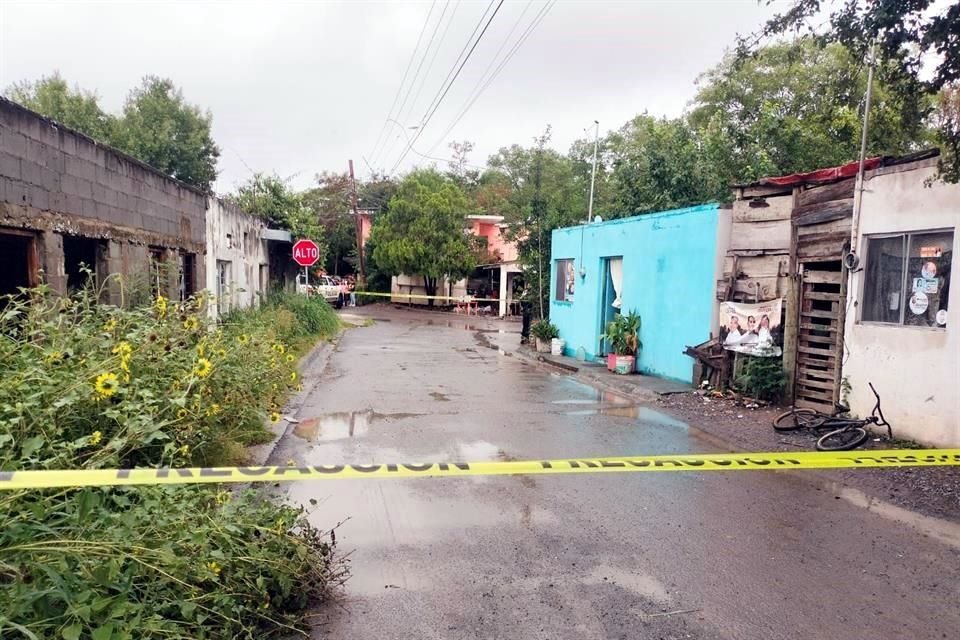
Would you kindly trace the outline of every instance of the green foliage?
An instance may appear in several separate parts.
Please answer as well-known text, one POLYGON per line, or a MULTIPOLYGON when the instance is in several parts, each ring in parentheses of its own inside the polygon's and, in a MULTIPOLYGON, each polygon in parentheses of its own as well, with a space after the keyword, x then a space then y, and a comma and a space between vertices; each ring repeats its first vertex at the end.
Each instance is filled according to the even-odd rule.
POLYGON ((634 310, 627 315, 617 314, 612 321, 608 322, 602 337, 610 346, 612 352, 618 355, 637 355, 642 346, 639 336, 641 325, 641 317, 634 310))
POLYGON ((780 396, 786 384, 786 374, 779 359, 766 357, 746 357, 736 381, 737 386, 746 393, 761 400, 775 400, 780 396))
POLYGON ((547 320, 540 320, 532 325, 530 331, 534 337, 541 340, 548 341, 559 337, 559 331, 558 327, 547 320))
MULTIPOLYGON (((760 32, 748 41, 740 40, 737 57, 744 58, 754 51, 758 43, 785 33, 804 31, 817 34, 818 41, 838 43, 847 48, 857 60, 864 60, 872 44, 878 42, 877 55, 883 63, 880 70, 881 80, 885 82, 894 101, 903 106, 903 125, 912 127, 929 113, 931 96, 960 80, 960 2, 946 3, 929 0, 860 2, 856 0, 792 0, 786 9, 769 20, 760 32)), ((950 182, 960 181, 960 156, 948 152, 941 160, 941 177, 950 182)), ((960 130, 947 128, 938 131, 938 139, 950 149, 960 147, 960 130)))
POLYGON ((474 242, 475 238, 465 233, 465 216, 470 212, 469 203, 462 191, 454 182, 434 170, 417 170, 407 176, 390 202, 387 213, 376 218, 371 234, 374 260, 379 267, 393 273, 423 276, 427 295, 436 295, 437 280, 444 277, 456 280, 467 276, 477 265, 477 248, 474 242))
POLYGON ((39 81, 16 83, 5 91, 6 95, 12 100, 34 111, 98 140, 111 141, 116 123, 114 118, 100 109, 97 94, 83 90, 78 87, 71 88, 57 71, 50 76, 43 76, 39 81))
POLYGON ((187 102, 171 80, 149 76, 144 78, 141 85, 129 93, 121 117, 114 117, 104 112, 99 105, 97 95, 77 88, 71 89, 59 74, 55 73, 36 82, 23 82, 8 88, 5 93, 13 100, 41 114, 127 153, 154 168, 188 184, 209 192, 216 177, 216 165, 220 152, 211 135, 212 115, 187 102))
MULTIPOLYGON (((323 300, 289 296, 273 298, 262 309, 234 313, 219 327, 207 321, 205 294, 178 305, 159 297, 146 307, 126 309, 97 305, 97 291, 83 290, 69 298, 55 296, 42 286, 5 300, 0 317, 0 359, 5 365, 0 382, 0 470, 125 468, 136 466, 211 466, 242 462, 245 445, 267 440, 264 417, 277 420, 285 396, 299 385, 296 356, 320 336, 333 334, 339 322, 323 300)), ((312 528, 301 510, 204 486, 9 492, 0 499, 0 638, 19 633, 42 638, 275 638, 301 624, 304 609, 345 576, 343 566, 334 559, 332 538, 312 528)))
MULTIPOLYGON (((862 115, 861 104, 866 87, 867 71, 862 62, 840 44, 823 45, 808 37, 763 47, 746 60, 731 53, 718 65, 701 76, 690 119, 691 124, 714 143, 727 147, 718 159, 725 163, 716 167, 724 182, 754 180, 766 175, 781 175, 843 164, 859 157, 862 115)), ((868 146, 870 155, 899 154, 911 151, 930 142, 930 135, 922 123, 928 110, 903 100, 890 90, 884 79, 890 75, 892 62, 880 68, 874 83, 868 146)))
POLYGON ((569 226, 584 219, 587 206, 587 193, 581 190, 574 178, 573 164, 570 159, 546 147, 551 135, 548 126, 546 131, 536 139, 532 147, 526 148, 516 145, 502 149, 488 160, 490 170, 481 177, 479 190, 492 202, 497 203, 510 226, 506 237, 517 244, 519 259, 524 268, 535 313, 541 318, 547 317, 549 308, 551 236, 552 229, 569 226))
POLYGON ((324 231, 316 211, 305 203, 303 194, 298 193, 289 186, 287 182, 275 175, 258 173, 237 189, 236 193, 229 195, 227 199, 245 211, 264 218, 272 228, 288 229, 295 238, 308 238, 314 240, 320 248, 321 263, 325 259, 326 249, 324 238, 324 231))
POLYGON ((162 172, 205 191, 210 191, 217 174, 216 165, 220 152, 211 135, 212 115, 186 102, 180 90, 168 79, 146 76, 141 85, 130 92, 112 140, 114 145, 162 172))
POLYGON ((945 181, 953 183, 960 182, 960 82, 943 88, 937 98, 937 105, 934 117, 938 140, 942 153, 939 163, 940 175, 945 181))

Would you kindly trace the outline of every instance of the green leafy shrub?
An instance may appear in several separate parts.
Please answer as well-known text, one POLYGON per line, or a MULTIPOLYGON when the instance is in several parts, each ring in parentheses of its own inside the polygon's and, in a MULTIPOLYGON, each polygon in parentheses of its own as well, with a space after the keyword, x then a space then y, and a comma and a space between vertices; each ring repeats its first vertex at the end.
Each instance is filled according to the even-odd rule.
POLYGON ((541 340, 548 341, 559 337, 559 329, 547 320, 542 320, 533 324, 531 328, 531 334, 536 338, 541 340))
POLYGON ((626 315, 616 314, 614 320, 607 323, 606 330, 602 337, 606 340, 612 352, 618 355, 636 355, 642 347, 642 343, 639 338, 639 334, 641 326, 641 316, 633 311, 626 315))
POLYGON ((737 387, 749 395, 762 400, 775 400, 779 398, 786 384, 786 375, 781 362, 778 358, 759 357, 746 357, 736 381, 737 387))
MULTIPOLYGON (((269 438, 264 417, 277 421, 284 398, 300 385, 297 356, 319 337, 332 334, 340 324, 323 300, 278 298, 258 309, 234 314, 219 326, 208 319, 205 294, 178 305, 159 297, 146 306, 124 309, 96 304, 96 292, 88 290, 71 297, 58 297, 42 286, 0 304, 0 470, 95 468, 231 464, 244 458, 245 445, 269 438)), ((214 486, 121 488, 0 493, 0 637, 53 638, 267 638, 298 625, 304 608, 345 575, 335 558, 332 535, 312 529, 302 511, 248 495, 237 497, 214 486)))

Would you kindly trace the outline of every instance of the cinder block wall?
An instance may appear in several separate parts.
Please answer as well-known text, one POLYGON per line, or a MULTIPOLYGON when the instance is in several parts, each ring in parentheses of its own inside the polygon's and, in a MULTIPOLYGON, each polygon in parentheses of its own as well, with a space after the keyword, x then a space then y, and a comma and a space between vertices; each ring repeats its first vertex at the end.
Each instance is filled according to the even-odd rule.
MULTIPOLYGON (((171 178, 135 159, 30 111, 6 99, 0 98, 0 226, 35 230, 40 237, 40 260, 47 281, 59 291, 65 288, 61 235, 72 235, 109 240, 108 256, 111 273, 118 265, 127 275, 146 266, 147 246, 196 254, 196 264, 203 265, 206 196, 199 190, 171 178)), ((204 286, 201 272, 197 277, 196 288, 204 286)))

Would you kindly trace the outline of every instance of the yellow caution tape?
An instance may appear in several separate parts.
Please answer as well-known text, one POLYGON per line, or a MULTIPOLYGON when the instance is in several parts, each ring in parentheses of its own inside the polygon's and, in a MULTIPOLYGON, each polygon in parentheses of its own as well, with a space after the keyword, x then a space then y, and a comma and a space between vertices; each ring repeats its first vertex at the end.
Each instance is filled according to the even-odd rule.
POLYGON ((928 449, 924 450, 889 450, 838 452, 777 452, 730 454, 692 454, 515 461, 487 461, 463 463, 392 463, 363 465, 261 466, 212 468, 6 471, 0 473, 0 490, 132 485, 161 485, 211 483, 234 483, 373 478, 466 477, 470 476, 681 471, 715 471, 960 466, 960 449, 928 449))
POLYGON ((354 291, 356 296, 374 296, 396 298, 406 299, 410 298, 419 299, 451 300, 463 303, 484 302, 499 302, 499 299, 491 298, 478 298, 470 296, 447 296, 398 293, 368 292, 361 291, 354 291))

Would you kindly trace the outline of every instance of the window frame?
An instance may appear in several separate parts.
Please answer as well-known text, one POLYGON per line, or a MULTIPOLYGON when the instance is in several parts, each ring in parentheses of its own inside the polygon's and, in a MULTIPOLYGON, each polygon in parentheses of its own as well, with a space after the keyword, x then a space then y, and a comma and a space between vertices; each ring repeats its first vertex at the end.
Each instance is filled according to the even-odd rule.
MULTIPOLYGON (((566 291, 567 279, 565 274, 562 281, 563 286, 561 290, 561 273, 560 269, 562 264, 564 267, 564 274, 567 271, 566 266, 567 262, 575 267, 575 258, 559 258, 554 260, 554 272, 555 282, 551 299, 555 302, 567 304, 573 304, 575 301, 575 292, 572 297, 567 297, 568 295, 566 291), (563 299, 557 295, 562 292, 564 296, 563 299)), ((576 288, 575 276, 574 278, 574 287, 576 288)))
POLYGON ((949 233, 953 236, 952 243, 956 243, 956 227, 940 227, 936 228, 864 234, 862 238, 866 243, 866 249, 861 269, 860 288, 858 299, 859 308, 858 317, 858 323, 866 325, 903 328, 915 330, 924 330, 945 331, 950 322, 948 314, 948 325, 939 325, 925 326, 905 324, 906 308, 909 304, 908 285, 910 279, 908 267, 914 237, 918 236, 949 233), (880 240, 901 237, 903 250, 901 273, 901 297, 899 303, 899 318, 897 322, 886 322, 878 320, 863 320, 863 313, 866 306, 866 297, 868 288, 867 271, 873 246, 873 240, 880 240))

